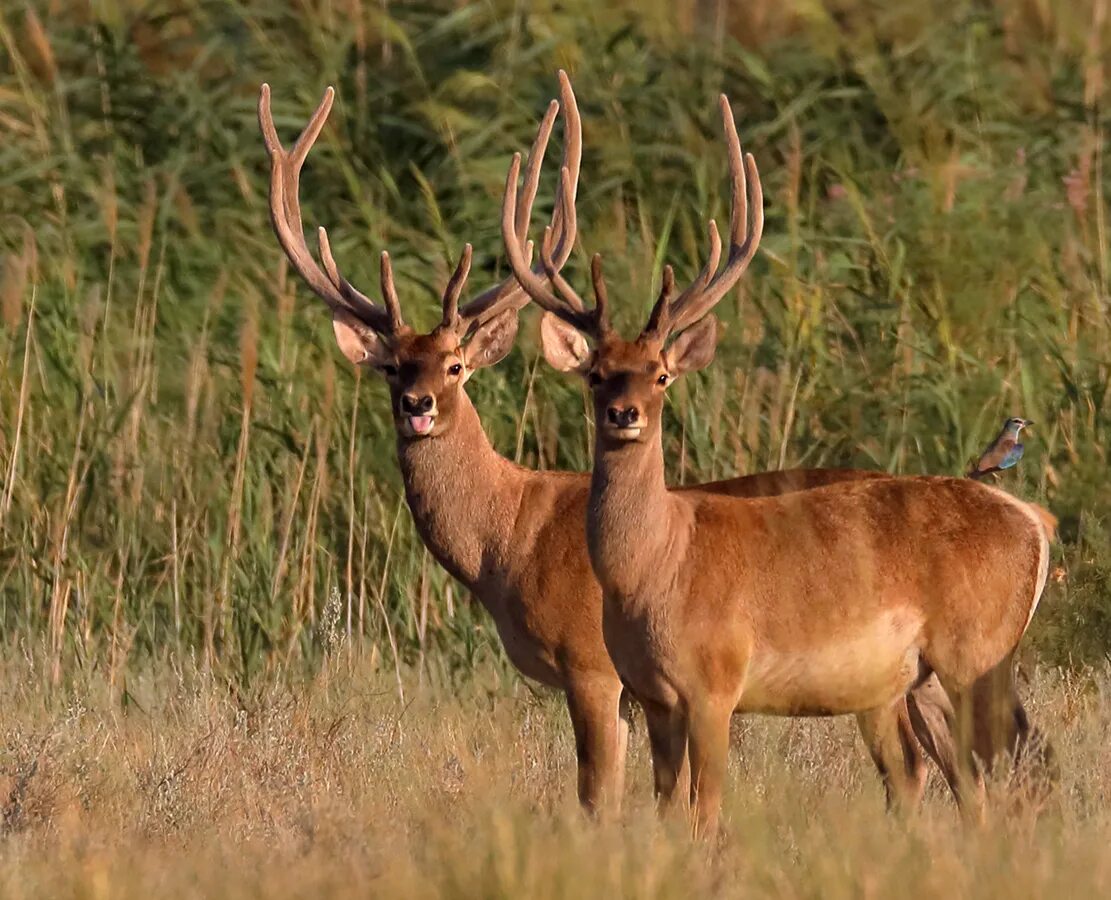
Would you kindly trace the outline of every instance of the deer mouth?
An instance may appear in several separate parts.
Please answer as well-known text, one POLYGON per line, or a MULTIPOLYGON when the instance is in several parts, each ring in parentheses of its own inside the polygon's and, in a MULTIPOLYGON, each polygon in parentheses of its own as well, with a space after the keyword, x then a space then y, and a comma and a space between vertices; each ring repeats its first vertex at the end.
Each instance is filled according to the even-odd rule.
POLYGON ((620 441, 631 441, 639 438, 643 430, 643 425, 633 425, 621 426, 610 424, 605 426, 605 432, 607 436, 620 441))
POLYGON ((435 424, 435 416, 427 415, 411 415, 405 417, 403 421, 404 430, 410 436, 426 436, 431 433, 435 424))

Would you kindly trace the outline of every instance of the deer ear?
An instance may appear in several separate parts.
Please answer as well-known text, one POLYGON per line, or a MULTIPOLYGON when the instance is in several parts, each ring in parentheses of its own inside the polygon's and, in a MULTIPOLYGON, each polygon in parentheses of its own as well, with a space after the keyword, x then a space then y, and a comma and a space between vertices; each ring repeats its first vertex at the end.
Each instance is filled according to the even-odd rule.
POLYGON ((518 309, 509 308, 491 318, 477 329, 465 346, 463 351, 465 365, 469 371, 494 365, 503 359, 512 348, 518 329, 518 309))
POLYGON ((678 338, 665 351, 666 366, 674 376, 703 369, 713 360, 718 340, 718 321, 714 316, 708 315, 680 334, 678 338))
POLYGON ((354 365, 379 365, 388 351, 380 337, 363 322, 345 310, 335 310, 333 314, 333 329, 338 346, 346 358, 354 365))
POLYGON ((541 341, 543 353, 549 364, 558 371, 573 371, 584 375, 589 368, 592 355, 587 341, 579 331, 550 312, 545 312, 541 320, 541 341))

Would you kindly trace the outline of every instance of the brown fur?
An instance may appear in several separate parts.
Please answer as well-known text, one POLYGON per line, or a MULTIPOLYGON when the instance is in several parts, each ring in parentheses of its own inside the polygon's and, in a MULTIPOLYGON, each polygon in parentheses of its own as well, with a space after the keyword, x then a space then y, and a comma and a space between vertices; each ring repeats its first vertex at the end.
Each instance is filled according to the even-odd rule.
MULTIPOLYGON (((1046 524, 1035 512, 1001 494, 978 493, 966 482, 901 479, 842 484, 770 498, 748 499, 666 489, 659 429, 664 393, 676 376, 708 365, 715 353, 717 325, 708 313, 740 279, 757 252, 764 225, 762 188, 755 159, 743 153, 729 99, 719 96, 732 194, 727 259, 715 222, 707 223, 708 258, 697 278, 678 295, 672 268, 664 266, 658 299, 638 340, 629 343, 614 333, 600 254, 590 266, 596 304, 590 309, 550 258, 551 230, 539 244, 547 283, 529 267, 528 217, 517 215, 518 162, 511 165, 503 199, 501 231, 508 261, 522 289, 547 312, 541 327, 545 354, 555 368, 589 376, 598 428, 586 533, 593 567, 603 587, 603 632, 620 676, 645 705, 661 794, 674 796, 684 786, 678 770, 687 747, 700 830, 715 829, 727 751, 729 714, 743 705, 792 715, 856 711, 866 742, 890 789, 903 783, 905 796, 915 796, 922 782, 914 766, 902 765, 909 746, 906 692, 924 689, 933 669, 953 692, 954 707, 943 709, 924 692, 909 718, 920 729, 942 722, 946 739, 959 724, 959 754, 933 740, 941 731, 920 735, 968 810, 978 809, 982 788, 972 758, 972 736, 992 731, 974 713, 970 699, 985 677, 1011 683, 1010 658, 1045 583, 1047 556, 1046 524), (592 354, 584 336, 597 342, 592 354)), ((576 222, 569 172, 562 170, 558 204, 568 222, 576 222)), ((979 696, 1004 697, 1007 691, 983 691, 979 696)), ((536 183, 526 179, 526 200, 536 183)))
MULTIPOLYGON (((952 703, 943 720, 960 737, 947 774, 970 813, 981 816, 982 784, 973 756, 973 718, 1009 718, 974 708, 973 695, 984 678, 1011 682, 1011 658, 1046 579, 1048 525, 1044 516, 1001 492, 965 479, 912 477, 844 482, 776 497, 752 499, 666 489, 660 431, 664 392, 676 376, 709 363, 717 336, 713 319, 704 319, 667 348, 652 335, 628 343, 610 332, 590 357, 573 351, 577 368, 590 376, 598 425, 587 529, 592 566, 604 590, 603 625, 607 648, 625 684, 687 738, 698 830, 712 832, 716 826, 728 741, 728 719, 735 710, 797 715, 857 712, 872 753, 895 734, 893 712, 929 672, 937 673, 952 703)), ((567 369, 566 342, 556 349, 554 362, 567 369)))
MULTIPOLYGON (((587 554, 585 527, 590 486, 589 475, 528 470, 501 457, 490 444, 463 387, 471 372, 466 361, 494 364, 507 351, 515 333, 516 313, 506 313, 501 321, 480 329, 465 347, 444 331, 423 335, 407 332, 386 341, 370 330, 348 331, 336 325, 341 347, 352 360, 387 372, 406 496, 420 535, 438 561, 474 593, 491 615, 511 661, 525 676, 564 691, 576 734, 580 800, 592 809, 609 797, 616 806, 622 787, 627 708, 621 704, 622 686, 602 638, 602 597, 587 554), (415 437, 406 427, 401 397, 431 395, 437 421, 430 437, 415 437), (458 376, 449 373, 455 363, 465 367, 458 376)), ((936 729, 937 714, 917 731, 905 703, 898 703, 882 720, 861 723, 869 748, 886 779, 890 802, 914 806, 924 786, 925 765, 914 735, 941 761, 933 748, 950 746, 949 732, 936 729)), ((677 492, 767 497, 842 481, 886 478, 882 473, 854 470, 814 469, 766 473, 684 488, 677 492)), ((666 795, 686 786, 686 740, 672 744, 654 706, 646 706, 659 792, 666 795)), ((919 703, 933 710, 929 693, 919 703)))

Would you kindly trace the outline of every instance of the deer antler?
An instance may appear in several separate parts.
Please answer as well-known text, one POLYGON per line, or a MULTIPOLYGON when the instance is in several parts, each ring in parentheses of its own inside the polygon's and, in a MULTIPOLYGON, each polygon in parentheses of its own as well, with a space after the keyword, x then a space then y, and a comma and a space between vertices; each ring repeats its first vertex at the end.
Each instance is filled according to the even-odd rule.
POLYGON ((271 162, 269 202, 272 225, 282 248, 293 266, 314 292, 335 312, 341 310, 348 312, 379 333, 392 334, 404 327, 387 255, 383 253, 381 284, 387 307, 383 308, 352 286, 340 273, 331 252, 326 230, 322 227, 317 230, 324 270, 318 265, 305 241, 299 201, 299 179, 302 166, 325 124, 334 100, 334 89, 329 86, 310 120, 289 151, 284 149, 277 135, 270 107, 270 86, 262 84, 258 107, 259 123, 271 162))
MULTIPOLYGON (((564 144, 561 172, 566 173, 558 188, 550 231, 559 235, 550 263, 557 272, 569 257, 576 237, 574 206, 581 163, 582 141, 581 122, 576 99, 566 72, 560 69, 559 76, 564 124, 564 144)), ((528 299, 515 273, 470 301, 461 309, 457 309, 458 297, 470 263, 470 246, 467 245, 445 293, 442 327, 454 329, 462 334, 488 320, 509 306, 524 304, 528 299)), ((561 104, 553 99, 541 122, 527 161, 524 190, 510 198, 507 207, 503 202, 503 227, 509 227, 519 242, 525 243, 546 148, 561 104)), ((523 253, 525 270, 529 268, 531 254, 527 246, 523 253)), ((537 274, 541 268, 539 264, 533 271, 537 274)), ((516 158, 519 167, 520 154, 516 158)))
MULTIPOLYGON (((270 205, 271 219, 276 235, 291 264, 310 287, 334 311, 345 310, 382 335, 395 334, 405 328, 387 251, 381 253, 381 291, 385 304, 384 308, 352 286, 339 271, 324 227, 318 229, 321 268, 306 244, 299 203, 299 177, 304 161, 323 128, 334 101, 334 90, 329 87, 309 122, 291 150, 286 151, 279 141, 271 112, 269 84, 262 85, 258 110, 260 126, 271 162, 270 205)), ((515 303, 522 304, 525 296, 513 274, 459 308, 459 300, 471 267, 472 249, 468 243, 444 292, 442 328, 452 329, 462 335, 515 303)), ((563 168, 571 174, 561 187, 551 227, 559 232, 556 267, 565 264, 575 240, 575 221, 565 211, 573 206, 581 160, 581 121, 567 75, 561 71, 560 78, 565 120, 563 168)), ((529 155, 525 187, 515 212, 522 236, 526 232, 535 198, 542 161, 561 104, 553 99, 545 115, 529 155)))
MULTIPOLYGON (((718 272, 722 246, 716 223, 710 219, 707 227, 710 249, 709 258, 696 280, 678 297, 674 297, 674 276, 670 266, 665 267, 660 295, 642 334, 664 339, 673 331, 682 330, 702 318, 738 281, 755 255, 763 230, 763 199, 758 170, 751 154, 743 155, 729 101, 721 94, 720 103, 728 147, 732 190, 732 202, 729 257, 724 268, 718 272), (748 207, 754 208, 752 230, 748 225, 748 207)), ((546 228, 539 252, 550 287, 528 264, 527 219, 522 232, 520 218, 513 215, 521 160, 518 153, 511 163, 503 200, 502 233, 508 259, 520 285, 537 304, 595 339, 602 339, 610 330, 607 312, 607 297, 600 256, 594 255, 591 268, 596 303, 593 309, 588 309, 582 299, 559 273, 563 260, 552 258, 552 228, 546 228)), ((561 201, 556 205, 564 207, 564 217, 573 221, 574 207, 566 200, 571 195, 567 188, 569 174, 564 170, 561 174, 561 201)))
MULTIPOLYGON (((527 240, 529 217, 520 215, 521 206, 535 188, 536 173, 530 167, 527 173, 522 201, 518 202, 518 184, 521 160, 520 154, 514 154, 508 173, 502 208, 502 236, 510 266, 521 288, 542 308, 562 318, 583 332, 599 337, 609 330, 605 309, 606 295, 601 272, 600 259, 596 257, 592 267, 598 303, 593 310, 588 310, 580 297, 559 272, 570 251, 571 241, 566 241, 566 232, 570 231, 573 239, 577 226, 574 202, 578 171, 572 172, 566 164, 561 169, 554 219, 562 218, 565 228, 556 248, 553 227, 546 227, 540 249, 541 267, 551 285, 547 285, 536 269, 529 266, 530 244, 527 240)), ((561 80, 570 94, 570 83, 561 71, 561 80)))
POLYGON ((761 238, 764 223, 762 188, 756 164, 752 154, 743 154, 729 100, 723 93, 720 103, 728 149, 732 190, 729 256, 723 269, 717 272, 721 251, 721 243, 715 220, 709 220, 707 228, 711 254, 695 281, 677 297, 671 298, 673 279, 665 268, 665 284, 644 331, 665 339, 670 332, 682 330, 705 316, 739 280, 754 257, 761 238), (748 226, 748 206, 752 207, 752 230, 748 226))

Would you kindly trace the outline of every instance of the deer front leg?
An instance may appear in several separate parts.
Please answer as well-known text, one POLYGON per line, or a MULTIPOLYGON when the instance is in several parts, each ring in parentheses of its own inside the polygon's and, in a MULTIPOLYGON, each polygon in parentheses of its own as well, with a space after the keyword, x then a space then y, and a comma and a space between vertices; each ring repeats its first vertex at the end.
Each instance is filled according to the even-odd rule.
POLYGON ((620 682, 615 679, 586 678, 571 681, 566 688, 566 696, 575 737, 578 768, 578 794, 581 805, 590 813, 615 812, 620 808, 624 769, 624 749, 627 743, 628 723, 621 715, 622 691, 620 682))
POLYGON ((687 750, 687 728, 685 716, 678 705, 669 706, 653 701, 642 701, 647 726, 653 766, 655 796, 661 813, 677 808, 684 810, 688 808, 690 792, 690 773, 687 750))
POLYGON ((717 833, 729 748, 729 726, 734 704, 729 699, 718 696, 698 697, 688 710, 688 751, 690 760, 691 796, 693 819, 693 831, 696 838, 711 840, 717 833))
POLYGON ((928 774, 923 756, 916 742, 908 710, 907 697, 898 697, 894 703, 858 714, 857 719, 864 741, 884 783, 888 811, 895 810, 905 813, 916 809, 923 794, 928 774))

